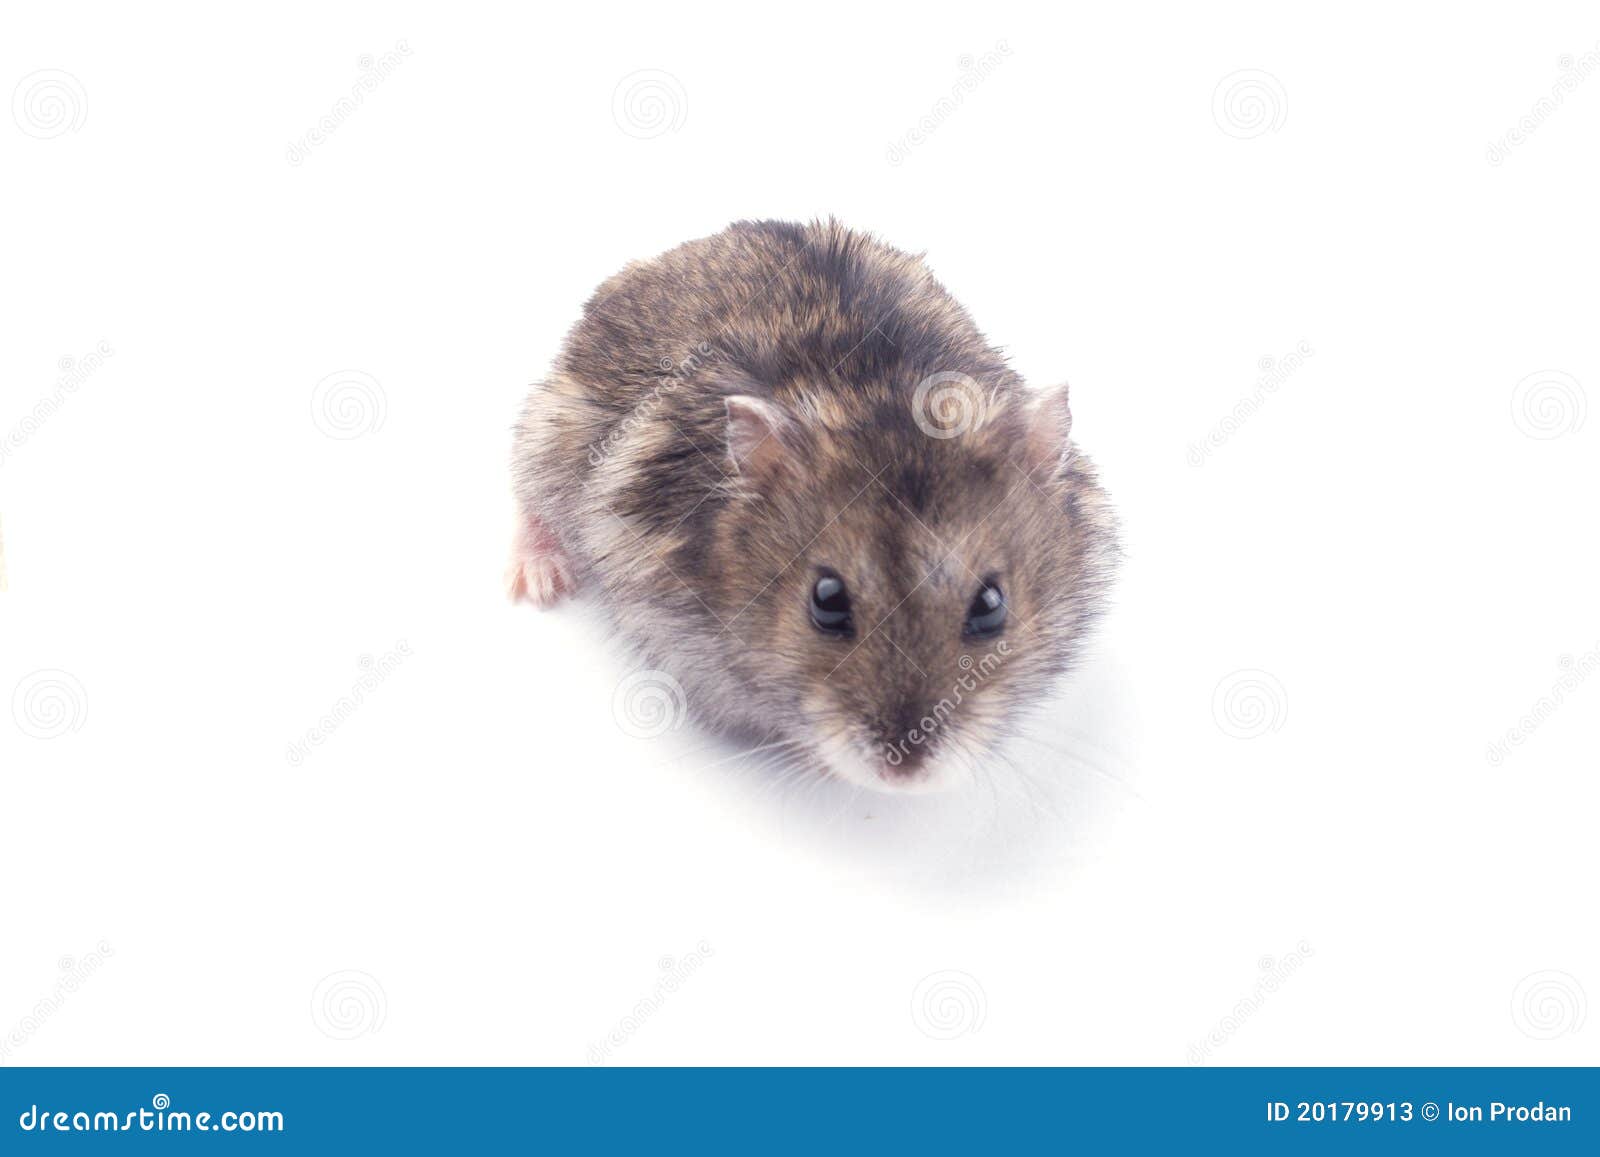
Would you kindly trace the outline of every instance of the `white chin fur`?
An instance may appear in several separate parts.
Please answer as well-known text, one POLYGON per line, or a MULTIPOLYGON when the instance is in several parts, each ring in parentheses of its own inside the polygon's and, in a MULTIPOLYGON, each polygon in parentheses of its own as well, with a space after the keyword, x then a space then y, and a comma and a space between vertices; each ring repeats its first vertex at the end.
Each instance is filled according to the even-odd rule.
POLYGON ((858 746, 837 735, 831 735, 820 746, 820 756, 831 774, 844 781, 865 789, 888 795, 924 795, 949 791, 965 782, 960 769, 947 753, 934 752, 914 777, 894 775, 895 768, 879 757, 865 755, 858 746))

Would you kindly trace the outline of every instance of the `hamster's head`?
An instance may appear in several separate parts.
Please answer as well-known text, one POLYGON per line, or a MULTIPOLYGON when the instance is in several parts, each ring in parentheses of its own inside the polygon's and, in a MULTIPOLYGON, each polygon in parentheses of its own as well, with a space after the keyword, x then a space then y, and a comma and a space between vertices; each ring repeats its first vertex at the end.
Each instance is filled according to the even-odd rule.
POLYGON ((1072 447, 1065 388, 1035 397, 1021 387, 987 391, 965 376, 951 375, 963 417, 956 423, 922 398, 887 391, 840 402, 841 392, 726 397, 728 455, 735 477, 715 535, 723 619, 736 647, 735 662, 772 731, 808 751, 834 775, 869 789, 894 793, 941 791, 971 782, 1023 713, 1047 696, 1099 609, 1116 551, 1112 517, 1089 463, 1072 447))

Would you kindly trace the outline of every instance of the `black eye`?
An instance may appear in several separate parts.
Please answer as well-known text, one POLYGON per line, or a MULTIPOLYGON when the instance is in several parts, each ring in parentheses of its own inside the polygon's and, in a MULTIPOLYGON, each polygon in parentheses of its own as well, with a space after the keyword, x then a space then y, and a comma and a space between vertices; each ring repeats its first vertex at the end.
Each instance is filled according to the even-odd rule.
POLYGON ((1007 616, 1007 606, 1002 592, 994 580, 989 580, 981 587, 968 609, 962 633, 967 636, 979 638, 993 636, 1001 631, 1007 616))
POLYGON ((853 633, 853 625, 850 598, 842 578, 832 571, 823 571, 815 581, 811 593, 810 615, 814 626, 825 634, 843 636, 853 633))

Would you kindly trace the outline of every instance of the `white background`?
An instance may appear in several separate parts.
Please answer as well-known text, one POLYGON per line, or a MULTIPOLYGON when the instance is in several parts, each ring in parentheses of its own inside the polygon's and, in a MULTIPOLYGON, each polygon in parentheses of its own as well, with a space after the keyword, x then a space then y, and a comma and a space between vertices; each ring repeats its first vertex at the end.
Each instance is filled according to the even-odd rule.
POLYGON ((278 6, 247 19, 208 7, 8 6, 0 46, 4 256, 0 490, 9 590, 0 595, 0 1059, 5 1063, 563 1063, 1135 1063, 1600 1063, 1600 945, 1594 914, 1600 725, 1600 416, 1600 214, 1600 22, 1591 3, 1514 5, 1458 22, 1369 5, 1314 19, 1259 5, 1127 9, 856 4, 797 8, 278 6), (778 781, 690 725, 642 740, 614 720, 613 691, 631 668, 582 605, 544 614, 503 602, 510 422, 594 285, 619 267, 744 217, 833 215, 928 256, 934 269, 1031 381, 1071 380, 1078 442, 1099 462, 1125 522, 1129 561, 1093 658, 986 791, 898 801, 778 781), (285 755, 385 653, 411 652, 298 766, 285 755), (390 51, 400 63, 294 165, 287 154, 390 51), (1304 342, 1312 352, 1271 391, 1257 382, 1304 342), (371 379, 330 414, 321 384, 371 379))

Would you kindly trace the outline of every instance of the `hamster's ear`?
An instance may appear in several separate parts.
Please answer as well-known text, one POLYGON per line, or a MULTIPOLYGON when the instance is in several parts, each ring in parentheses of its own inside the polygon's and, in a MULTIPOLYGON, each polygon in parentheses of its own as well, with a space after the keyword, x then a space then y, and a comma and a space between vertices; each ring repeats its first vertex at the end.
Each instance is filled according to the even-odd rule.
POLYGON ((1027 415, 1027 430, 1024 447, 1029 472, 1037 477, 1049 478, 1055 475, 1070 451, 1071 416, 1068 401, 1068 387, 1063 384, 1045 391, 1031 403, 1027 415))
POLYGON ((787 468, 792 457, 793 439, 792 421, 778 405, 751 395, 733 395, 726 398, 726 435, 729 460, 740 475, 762 484, 780 476, 787 468))

